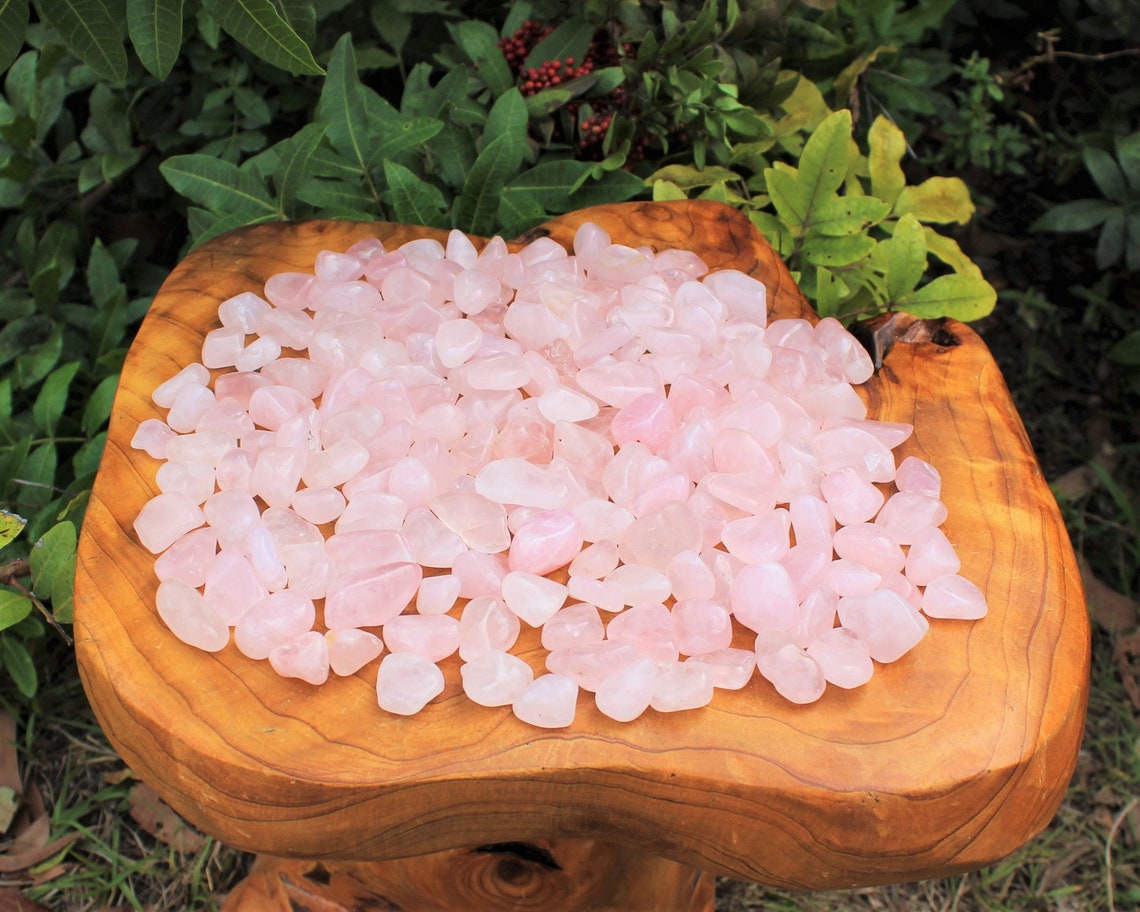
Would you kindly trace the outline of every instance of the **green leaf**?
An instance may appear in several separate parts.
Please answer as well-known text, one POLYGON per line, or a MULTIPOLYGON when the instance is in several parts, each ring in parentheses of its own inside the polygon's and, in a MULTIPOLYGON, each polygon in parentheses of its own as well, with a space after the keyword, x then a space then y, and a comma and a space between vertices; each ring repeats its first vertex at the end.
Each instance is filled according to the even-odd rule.
MULTIPOLYGON (((533 200, 548 213, 562 213, 578 207, 578 203, 570 199, 570 188, 585 174, 591 170, 592 163, 566 159, 568 160, 545 161, 521 173, 505 187, 503 197, 524 196, 533 200)), ((526 205, 521 203, 517 205, 521 212, 526 205)))
POLYGON ((456 202, 454 226, 470 234, 489 236, 495 232, 500 197, 508 180, 518 169, 522 160, 522 153, 516 137, 505 135, 495 139, 480 152, 464 184, 462 192, 456 202))
POLYGON ((184 0, 127 0, 127 19, 128 33, 134 49, 145 68, 159 80, 165 80, 171 71, 179 55, 183 39, 183 14, 184 0))
POLYGON ((43 20, 58 32, 65 45, 81 60, 103 78, 116 83, 122 82, 127 76, 128 61, 119 24, 109 4, 103 0, 35 0, 35 6, 43 20))
POLYGON ((597 179, 586 182, 573 192, 570 199, 573 210, 611 202, 619 202, 631 199, 645 191, 647 187, 643 179, 624 169, 617 169, 606 173, 597 179))
POLYGON ((321 91, 318 112, 319 119, 327 125, 327 136, 332 147, 349 161, 357 165, 362 173, 368 171, 368 152, 370 121, 357 72, 351 33, 346 33, 336 42, 328 62, 328 71, 321 91))
POLYGON ((532 197, 524 193, 504 194, 500 200, 498 215, 501 232, 507 237, 516 237, 546 220, 547 214, 543 207, 532 197))
POLYGON ((42 385, 33 405, 33 419, 35 429, 48 436, 54 435, 59 420, 66 408, 69 386, 80 366, 79 361, 71 361, 56 368, 48 376, 42 385))
POLYGON ((113 402, 119 383, 119 374, 114 374, 104 378, 90 395, 84 406, 80 424, 83 431, 89 437, 93 436, 106 424, 109 419, 113 402))
POLYGON ((438 227, 446 227, 444 214, 448 204, 439 188, 420 177, 407 167, 391 161, 385 161, 383 166, 394 216, 400 223, 438 227))
POLYGON ((400 123, 396 128, 385 131, 382 139, 373 146, 369 154, 368 165, 373 168, 408 151, 419 149, 444 128, 444 122, 432 117, 417 117, 400 123))
POLYGON ((35 666, 25 645, 19 640, 12 636, 2 636, 0 640, 0 659, 20 691, 27 699, 35 696, 38 684, 35 666))
POLYGON ((16 538, 27 524, 27 520, 17 514, 4 510, 0 510, 0 549, 16 538))
POLYGON ((1114 362, 1130 366, 1140 366, 1140 329, 1131 332, 1114 343, 1107 353, 1107 357, 1114 362))
POLYGON ((876 240, 863 234, 840 237, 830 237, 812 234, 804 243, 800 250, 805 262, 835 269, 852 264, 870 254, 876 248, 876 240))
POLYGON ((34 605, 30 599, 23 594, 6 590, 0 590, 0 630, 6 629, 18 623, 30 614, 34 610, 34 605))
POLYGON ((218 215, 240 214, 277 216, 278 212, 261 181, 252 174, 239 168, 235 165, 212 156, 199 154, 169 156, 159 167, 166 181, 180 194, 218 215))
POLYGON ((278 192, 277 207, 281 213, 291 214, 297 198, 297 188, 307 172, 307 164, 327 131, 328 125, 323 123, 309 123, 296 132, 292 137, 280 144, 283 148, 279 164, 274 174, 274 182, 278 192))
POLYGON ((1098 188, 1105 197, 1118 203, 1124 201, 1127 191, 1124 175, 1117 163, 1107 151, 1093 146, 1087 146, 1082 149, 1082 160, 1098 188))
POLYGON ((1116 208, 1103 223, 1096 247, 1095 261, 1098 268, 1104 270, 1108 269, 1116 264, 1121 258, 1124 252, 1125 244, 1126 222, 1123 208, 1116 208))
POLYGON ((1116 144, 1116 152, 1119 163, 1129 186, 1134 193, 1140 193, 1140 131, 1124 137, 1118 137, 1116 144))
POLYGON ((776 167, 764 170, 766 187, 773 205, 782 221, 790 228, 802 228, 807 220, 810 195, 810 189, 800 184, 794 171, 789 169, 776 167))
POLYGON ((834 198, 817 207, 811 218, 811 229, 824 235, 833 236, 850 235, 864 231, 886 217, 890 211, 890 205, 875 197, 850 195, 834 198))
POLYGON ((489 111, 483 134, 484 140, 488 142, 502 136, 512 136, 521 147, 525 145, 527 137, 527 126, 529 119, 527 105, 520 91, 513 87, 498 97, 489 111))
POLYGON ((996 290, 979 275, 954 274, 941 276, 895 302, 895 307, 922 319, 948 317, 965 322, 981 319, 992 312, 997 297, 996 290))
POLYGON ((886 278, 888 299, 893 302, 914 291, 926 271, 927 261, 927 251, 924 227, 912 216, 908 215, 900 219, 891 238, 880 242, 876 250, 877 261, 881 262, 886 278))
POLYGON ((906 151, 906 139, 903 131, 884 116, 878 115, 872 125, 868 134, 869 151, 868 156, 868 168, 871 181, 871 193, 876 197, 891 205, 895 203, 899 194, 906 185, 906 178, 900 163, 906 151))
POLYGON ((0 71, 7 71, 22 47, 29 17, 27 0, 0 0, 0 71))
POLYGON ((813 132, 805 144, 799 160, 797 181, 806 195, 806 214, 809 221, 814 218, 814 210, 838 191, 847 173, 851 150, 851 110, 844 109, 835 112, 824 120, 813 132))
POLYGON ((1092 199, 1080 199, 1071 201, 1054 206, 1028 226, 1030 231, 1074 232, 1086 231, 1103 223, 1115 212, 1120 210, 1119 206, 1106 200, 1092 199))
POLYGON ((514 77, 498 44, 499 37, 493 26, 486 22, 471 19, 454 24, 449 22, 447 26, 455 43, 463 50, 474 65, 477 73, 491 92, 492 96, 496 98, 514 86, 514 77))
POLYGON ((29 560, 33 589, 42 598, 50 599, 55 617, 62 622, 70 624, 72 608, 77 538, 76 525, 69 520, 58 523, 46 532, 30 551, 29 560))
POLYGON ((932 177, 915 186, 904 187, 900 192, 894 207, 896 216, 911 213, 921 221, 940 224, 951 223, 966 224, 973 216, 975 208, 971 199, 968 186, 960 178, 932 177))
POLYGON ((583 18, 573 17, 563 22, 533 48, 522 65, 522 69, 536 68, 545 63, 573 57, 575 65, 580 65, 585 58, 593 38, 594 26, 583 18))
POLYGON ((309 176, 298 187, 297 195, 299 199, 324 211, 322 215, 343 214, 351 212, 372 213, 366 217, 374 219, 378 217, 376 200, 360 185, 341 181, 325 180, 309 176))
POLYGON ((263 60, 292 74, 323 75, 325 71, 315 60, 309 47, 304 40, 282 15, 272 0, 202 0, 203 6, 217 21, 223 30, 263 60))

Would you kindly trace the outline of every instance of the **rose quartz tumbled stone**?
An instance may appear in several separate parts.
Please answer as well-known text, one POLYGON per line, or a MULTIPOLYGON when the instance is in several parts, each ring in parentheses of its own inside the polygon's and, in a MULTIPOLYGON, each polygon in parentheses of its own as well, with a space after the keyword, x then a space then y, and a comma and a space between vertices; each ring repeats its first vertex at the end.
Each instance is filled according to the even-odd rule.
POLYGON ((654 694, 656 674, 655 665, 650 659, 643 657, 607 676, 595 688, 595 702, 599 711, 618 722, 630 722, 642 715, 649 706, 654 694))
POLYGON ((928 617, 965 619, 972 620, 984 617, 988 610, 985 596, 977 585, 957 574, 950 574, 932 579, 925 587, 921 601, 922 610, 928 617))
POLYGON ((297 678, 313 685, 323 684, 329 676, 330 666, 328 644, 323 634, 312 629, 292 639, 273 648, 267 656, 271 666, 280 676, 297 678))
POLYGON ((533 671, 525 661, 505 651, 488 651, 474 660, 464 663, 460 669, 464 693, 474 702, 483 706, 494 707, 512 704, 522 696, 534 679, 533 671))
POLYGON ((382 640, 371 632, 357 628, 337 628, 328 630, 323 634, 327 642, 330 668, 332 672, 340 676, 346 676, 354 674, 382 653, 384 648, 382 640))
POLYGON ((582 522, 569 510, 547 510, 534 514, 518 528, 511 543, 509 554, 509 566, 511 570, 544 575, 569 563, 583 546, 582 522))
POLYGON ((413 715, 419 712, 433 699, 443 691, 445 684, 443 673, 436 664, 424 656, 410 652, 388 653, 380 662, 376 683, 377 699, 379 706, 389 712, 399 715, 413 715))
POLYGON ((513 714, 522 721, 535 726, 545 728, 564 728, 573 723, 576 712, 578 685, 568 678, 553 674, 543 674, 535 679, 512 703, 513 714))
POLYGON ((230 629, 213 607, 196 589, 181 580, 169 579, 159 584, 156 595, 156 605, 159 615, 168 628, 184 643, 209 652, 218 652, 229 644, 230 629))

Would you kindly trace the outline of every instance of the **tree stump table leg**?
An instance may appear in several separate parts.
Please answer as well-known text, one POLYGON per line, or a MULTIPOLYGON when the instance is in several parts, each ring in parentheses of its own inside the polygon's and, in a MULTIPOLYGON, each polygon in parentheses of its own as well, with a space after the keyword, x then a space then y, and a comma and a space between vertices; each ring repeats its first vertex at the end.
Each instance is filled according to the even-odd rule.
POLYGON ((455 850, 413 858, 380 862, 323 862, 258 856, 248 877, 226 899, 222 912, 345 912, 362 909, 392 912, 665 912, 713 912, 715 901, 715 875, 638 850, 605 842, 567 839, 521 843, 505 843, 455 850))

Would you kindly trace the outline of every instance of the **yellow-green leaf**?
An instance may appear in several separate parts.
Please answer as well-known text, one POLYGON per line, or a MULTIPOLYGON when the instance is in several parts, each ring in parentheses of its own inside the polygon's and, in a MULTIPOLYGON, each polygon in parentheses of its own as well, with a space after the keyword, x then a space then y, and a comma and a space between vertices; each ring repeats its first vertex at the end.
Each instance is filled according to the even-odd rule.
POLYGON ((896 216, 911 213, 921 222, 966 224, 976 211, 967 186, 960 178, 944 177, 933 177, 916 186, 904 187, 899 194, 894 209, 896 216))
POLYGON ((874 121, 869 131, 868 140, 869 144, 868 165, 871 182, 871 193, 879 199, 893 205, 906 184, 906 179, 900 163, 906 151, 906 139, 902 131, 884 116, 880 115, 874 121))
POLYGON ((876 252, 876 260, 881 264, 886 277, 888 299, 895 301, 912 292, 921 280, 927 265, 927 252, 923 227, 912 215, 905 215, 899 221, 891 238, 880 243, 876 252))
POLYGON ((799 160, 797 181, 807 195, 807 217, 811 218, 815 209, 823 204, 838 191, 847 173, 852 151, 851 128, 852 130, 851 110, 843 109, 832 114, 817 126, 807 141, 799 160))
POLYGON ((925 319, 943 317, 948 317, 965 322, 981 319, 992 312, 997 297, 996 290, 979 275, 969 275, 953 274, 939 277, 895 302, 896 308, 925 319))
POLYGON ((889 205, 874 197, 846 195, 832 199, 819 207, 812 213, 811 228, 819 233, 830 236, 843 236, 857 233, 880 221, 890 213, 889 205))
POLYGON ((2 548, 17 537, 27 524, 27 520, 23 517, 17 514, 4 510, 0 510, 0 548, 2 548))

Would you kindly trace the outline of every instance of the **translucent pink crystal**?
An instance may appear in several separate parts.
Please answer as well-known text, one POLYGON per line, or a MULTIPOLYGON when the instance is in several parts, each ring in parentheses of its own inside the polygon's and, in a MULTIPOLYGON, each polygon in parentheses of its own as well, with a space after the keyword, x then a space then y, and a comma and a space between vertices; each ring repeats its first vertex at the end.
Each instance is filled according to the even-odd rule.
POLYGON ((422 577, 422 570, 419 564, 403 562, 389 564, 337 576, 329 584, 324 607, 324 619, 328 628, 349 627, 378 627, 401 613, 415 595, 422 577))
POLYGON ((442 671, 434 662, 424 656, 410 652, 388 653, 380 662, 376 685, 378 705, 383 709, 396 715, 414 715, 422 710, 426 705, 443 691, 445 683, 442 671))
POLYGON ((459 620, 445 614, 426 615, 416 614, 402 614, 387 621, 383 627, 383 640, 390 652, 414 652, 422 655, 437 663, 458 650, 460 643, 459 620))
POLYGON ((917 534, 907 550, 905 569, 906 578, 916 586, 925 586, 939 577, 958 573, 961 566, 961 562, 954 548, 942 530, 938 528, 926 528, 917 534))
POLYGON ((134 529, 144 547, 152 553, 159 554, 188 532, 204 524, 206 519, 202 509, 193 498, 185 494, 158 494, 145 503, 133 523, 134 529))
POLYGON ((447 613, 454 606, 459 596, 461 584, 459 578, 450 574, 427 576, 421 580, 416 596, 416 608, 419 613, 425 615, 434 615, 447 613))
POLYGON ((930 463, 918 457, 908 456, 899 463, 895 475, 895 482, 899 491, 923 495, 937 499, 941 497, 941 476, 937 469, 930 463))
POLYGON ((327 643, 330 668, 337 676, 346 676, 354 674, 383 652, 383 641, 373 633, 357 628, 337 628, 328 630, 324 634, 327 643))
POLYGON ((570 678, 586 691, 596 691, 610 675, 640 660, 642 656, 636 645, 627 641, 601 640, 551 650, 546 657, 546 667, 548 671, 570 678))
POLYGON ((866 595, 841 597, 838 604, 838 615, 842 626, 851 630, 862 638, 872 658, 880 662, 893 662, 917 645, 929 628, 929 622, 900 595, 892 591, 880 589, 866 595))
POLYGON ((819 699, 826 689, 826 681, 823 671, 818 662, 792 642, 784 642, 779 645, 774 645, 763 637, 758 637, 756 650, 757 654, 757 668, 761 675, 773 684, 778 693, 792 703, 807 704, 819 699))
POLYGON ((948 516, 948 509, 941 500, 922 494, 899 491, 889 497, 874 522, 883 527, 895 541, 903 545, 909 545, 925 530, 940 526, 948 516))
POLYGON ((514 534, 509 553, 509 569, 543 575, 569 563, 583 546, 582 522, 569 510, 556 509, 539 512, 525 521, 514 534))
POLYGON ((631 608, 613 617, 607 626, 606 639, 631 644, 643 655, 659 664, 676 661, 679 653, 678 647, 674 640, 674 629, 670 610, 664 604, 643 604, 631 608))
POLYGON ((523 722, 542 728, 563 728, 572 724, 576 713, 578 686, 568 678, 553 674, 543 674, 535 679, 520 696, 513 701, 512 707, 514 715, 523 722))
POLYGON ((274 648, 293 639, 310 630, 315 620, 315 609, 313 601, 287 588, 270 594, 245 611, 234 627, 234 642, 242 653, 252 659, 265 659, 274 648))
POLYGON ((595 689, 595 702, 598 709, 605 715, 619 722, 629 722, 639 717, 648 708, 654 694, 656 673, 654 663, 649 659, 643 657, 626 666, 618 669, 604 678, 595 689))
POLYGON ((159 580, 177 579, 195 588, 202 586, 205 582, 217 550, 217 539, 213 529, 206 527, 193 530, 184 534, 157 558, 154 565, 155 573, 159 580))
POLYGON ((706 705, 711 701, 714 691, 713 680, 706 665, 698 663, 682 662, 671 662, 664 665, 658 665, 650 706, 660 712, 672 712, 698 708, 706 705))
POLYGON ((829 683, 847 689, 858 687, 867 682, 873 673, 873 663, 868 650, 861 637, 851 629, 844 627, 833 627, 816 638, 807 648, 806 653, 819 664, 824 676, 829 683))
POLYGON ((216 652, 228 645, 230 631, 228 626, 201 594, 191 585, 176 579, 169 579, 159 584, 156 594, 156 606, 160 617, 175 636, 184 643, 209 652, 216 652))
POLYGON ((268 588, 258 575, 248 558, 235 549, 223 549, 212 559, 204 583, 204 595, 225 622, 231 626, 235 625, 246 612, 269 594, 268 588))
POLYGON ((922 610, 928 617, 967 619, 972 620, 984 617, 988 610, 985 596, 977 585, 957 574, 952 574, 934 578, 925 587, 922 598, 922 610))
POLYGON ((731 607, 733 615, 741 624, 756 632, 767 630, 789 630, 796 624, 799 602, 791 576, 781 564, 772 562, 744 566, 736 575, 732 583, 731 596, 731 607))
POLYGON ((733 634, 731 614, 726 606, 710 599, 693 599, 676 602, 671 610, 672 626, 672 640, 681 654, 691 656, 722 651, 731 645, 733 634))
POLYGON ((512 704, 522 696, 534 679, 533 671, 525 661, 505 651, 489 651, 475 659, 462 665, 460 670, 464 693, 474 702, 483 706, 494 707, 512 704))
POLYGON ((508 651, 514 646, 521 628, 519 618, 499 599, 488 596, 472 599, 464 606, 459 624, 459 655, 466 661, 471 661, 490 651, 508 651))
POLYGON ((502 591, 503 601, 510 610, 522 620, 533 627, 542 627, 564 604, 568 595, 567 586, 540 575, 517 571, 508 573, 502 580, 502 591))
POLYGON ((740 690, 748 683, 756 669, 756 656, 753 650, 730 647, 719 651, 692 656, 686 659, 685 663, 691 663, 703 665, 715 689, 740 690))
POLYGON ((330 668, 329 647, 324 635, 314 630, 310 630, 289 641, 274 647, 267 657, 271 666, 280 676, 297 678, 313 685, 323 684, 328 679, 330 668))

